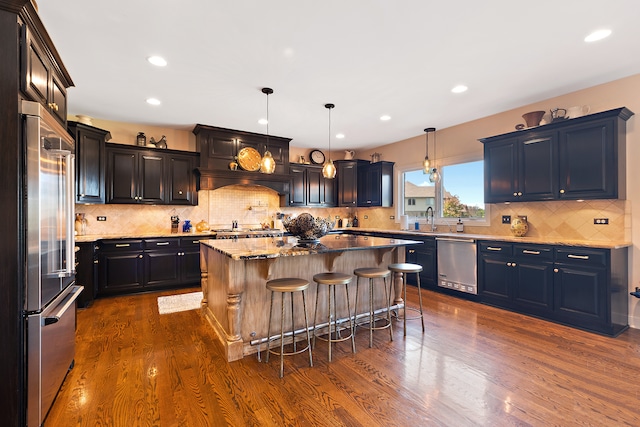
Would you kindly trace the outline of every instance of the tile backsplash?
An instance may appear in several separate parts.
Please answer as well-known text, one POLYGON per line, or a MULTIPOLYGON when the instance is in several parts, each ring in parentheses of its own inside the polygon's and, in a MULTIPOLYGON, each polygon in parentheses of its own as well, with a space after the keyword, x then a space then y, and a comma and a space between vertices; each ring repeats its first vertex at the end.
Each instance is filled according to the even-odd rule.
MULTIPOLYGON (((230 228, 234 219, 244 228, 253 228, 269 222, 277 212, 294 215, 301 212, 308 212, 315 216, 330 217, 350 217, 357 213, 362 228, 399 229, 399 223, 389 218, 396 215, 395 208, 297 208, 280 206, 280 197, 276 192, 260 186, 229 186, 214 190, 198 192, 199 206, 114 205, 76 205, 76 212, 84 212, 87 219, 87 235, 121 235, 128 232, 141 233, 165 233, 170 231, 170 216, 178 215, 182 223, 187 218, 194 224, 202 220, 209 222, 213 228, 230 228), (97 221, 97 216, 107 216, 107 221, 97 221)), ((591 200, 582 202, 572 201, 525 202, 507 204, 494 204, 490 206, 491 226, 465 226, 465 232, 477 234, 510 235, 510 224, 501 224, 502 215, 518 216, 524 215, 528 216, 529 230, 526 236, 573 240, 630 240, 631 226, 631 203, 626 200, 591 200), (608 225, 594 224, 594 218, 608 218, 608 225)), ((441 225, 438 230, 447 231, 446 226, 441 225)))

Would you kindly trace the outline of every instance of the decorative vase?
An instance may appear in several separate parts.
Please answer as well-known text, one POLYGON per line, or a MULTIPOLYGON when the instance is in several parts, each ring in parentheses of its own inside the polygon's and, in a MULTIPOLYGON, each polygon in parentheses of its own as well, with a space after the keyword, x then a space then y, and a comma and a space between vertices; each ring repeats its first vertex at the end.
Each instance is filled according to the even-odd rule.
POLYGON ((517 237, 521 237, 525 236, 529 228, 526 216, 516 216, 511 223, 511 231, 513 235, 517 237))
POLYGON ((534 112, 529 112, 524 114, 522 116, 526 123, 527 127, 531 127, 538 126, 545 113, 545 111, 532 111, 534 112))

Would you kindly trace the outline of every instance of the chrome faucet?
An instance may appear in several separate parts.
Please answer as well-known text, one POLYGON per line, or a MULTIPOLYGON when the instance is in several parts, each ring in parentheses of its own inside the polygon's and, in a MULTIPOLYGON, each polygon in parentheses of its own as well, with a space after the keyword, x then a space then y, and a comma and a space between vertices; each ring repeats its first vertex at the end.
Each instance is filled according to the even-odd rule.
POLYGON ((431 216, 431 232, 436 231, 436 227, 434 219, 434 211, 432 207, 430 206, 426 209, 426 213, 427 223, 429 222, 429 213, 431 213, 430 218, 431 216))

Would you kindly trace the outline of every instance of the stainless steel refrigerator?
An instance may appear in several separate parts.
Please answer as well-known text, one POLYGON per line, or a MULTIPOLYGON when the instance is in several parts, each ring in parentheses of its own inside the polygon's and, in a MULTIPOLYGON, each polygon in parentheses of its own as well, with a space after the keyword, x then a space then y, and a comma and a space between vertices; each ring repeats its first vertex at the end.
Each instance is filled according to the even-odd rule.
POLYGON ((75 347, 76 299, 84 287, 75 285, 74 220, 74 180, 75 170, 74 141, 66 131, 41 104, 22 100, 23 133, 25 141, 25 185, 24 216, 26 220, 26 282, 24 312, 26 335, 26 364, 27 426, 41 426, 74 360, 75 347))

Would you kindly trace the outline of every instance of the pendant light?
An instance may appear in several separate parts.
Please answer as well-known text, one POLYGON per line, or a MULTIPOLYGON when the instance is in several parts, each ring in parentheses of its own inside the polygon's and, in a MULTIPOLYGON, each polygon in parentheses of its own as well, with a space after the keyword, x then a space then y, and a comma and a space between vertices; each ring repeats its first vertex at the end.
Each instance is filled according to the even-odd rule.
POLYGON ((429 137, 429 132, 435 132, 435 128, 431 127, 430 128, 426 128, 424 129, 426 136, 426 143, 425 158, 423 162, 423 173, 426 174, 430 174, 431 170, 431 163, 428 157, 429 137))
POLYGON ((269 105, 268 96, 273 93, 273 89, 269 88, 262 88, 262 93, 266 94, 266 110, 267 132, 267 139, 265 152, 262 158, 260 166, 260 172, 267 174, 271 174, 274 173, 276 165, 272 155, 269 150, 269 105))
MULTIPOLYGON (((434 161, 434 166, 429 174, 429 181, 433 183, 436 183, 440 181, 440 175, 436 167, 434 161)), ((435 128, 428 128, 433 132, 434 138, 434 160, 436 157, 436 135, 435 128)))
POLYGON ((328 157, 328 161, 326 161, 323 167, 322 172, 324 178, 331 179, 335 178, 336 174, 336 168, 334 164, 331 159, 331 150, 330 146, 331 136, 331 110, 336 106, 333 104, 327 103, 329 104, 325 104, 325 108, 329 109, 329 143, 328 150, 329 148, 328 157))

